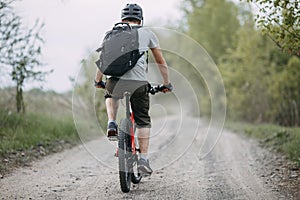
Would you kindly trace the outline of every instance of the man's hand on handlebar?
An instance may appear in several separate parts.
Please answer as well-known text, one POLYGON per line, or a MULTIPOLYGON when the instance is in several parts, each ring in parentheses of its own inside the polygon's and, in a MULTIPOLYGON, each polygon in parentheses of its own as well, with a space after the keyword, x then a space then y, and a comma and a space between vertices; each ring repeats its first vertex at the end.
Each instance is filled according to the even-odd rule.
POLYGON ((99 82, 95 81, 94 81, 94 85, 96 88, 100 88, 105 89, 105 87, 106 83, 102 81, 99 82))
POLYGON ((158 86, 153 86, 149 85, 150 87, 149 86, 149 90, 148 92, 153 95, 159 92, 164 92, 162 93, 171 92, 173 89, 173 87, 171 83, 170 83, 166 85, 165 84, 157 85, 158 86))
POLYGON ((163 84, 159 86, 159 91, 164 92, 162 93, 171 92, 173 89, 173 87, 171 83, 167 84, 163 84))

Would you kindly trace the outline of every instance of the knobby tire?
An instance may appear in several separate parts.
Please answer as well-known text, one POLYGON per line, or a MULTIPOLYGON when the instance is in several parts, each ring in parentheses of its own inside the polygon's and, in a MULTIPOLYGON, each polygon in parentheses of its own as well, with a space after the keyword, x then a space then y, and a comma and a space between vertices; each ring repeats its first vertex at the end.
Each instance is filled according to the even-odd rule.
POLYGON ((119 140, 118 144, 119 152, 118 150, 119 166, 119 172, 120 184, 122 192, 127 193, 130 191, 131 181, 132 175, 131 170, 132 164, 129 163, 129 158, 131 157, 131 153, 130 149, 131 139, 129 133, 130 128, 130 124, 126 119, 121 121, 121 124, 119 134, 119 140))

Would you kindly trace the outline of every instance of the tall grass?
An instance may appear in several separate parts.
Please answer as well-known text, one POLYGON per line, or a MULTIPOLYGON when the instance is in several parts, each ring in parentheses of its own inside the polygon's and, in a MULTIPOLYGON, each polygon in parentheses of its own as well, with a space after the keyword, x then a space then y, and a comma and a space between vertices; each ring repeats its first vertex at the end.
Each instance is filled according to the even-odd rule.
POLYGON ((72 118, 56 118, 50 117, 46 115, 41 114, 33 113, 22 114, 8 113, 2 110, 0 113, 0 154, 3 158, 4 155, 15 151, 26 150, 35 146, 40 145, 46 146, 51 144, 54 141, 59 141, 63 140, 69 142, 73 142, 78 140, 78 138, 72 118))
POLYGON ((284 154, 290 159, 296 162, 300 167, 300 127, 284 127, 276 125, 270 124, 255 124, 257 125, 252 124, 235 122, 229 122, 226 126, 236 132, 240 132, 252 137, 259 139, 262 143, 264 145, 284 154))
POLYGON ((11 170, 13 167, 25 164, 37 157, 45 156, 51 153, 60 151, 66 147, 71 147, 79 142, 79 138, 76 131, 72 116, 70 98, 66 95, 62 95, 51 92, 44 92, 40 90, 34 90, 25 93, 25 102, 27 105, 27 112, 24 114, 18 114, 14 112, 14 100, 11 94, 12 90, 9 89, 5 90, 0 90, 1 97, 0 100, 0 173, 5 173, 11 170))

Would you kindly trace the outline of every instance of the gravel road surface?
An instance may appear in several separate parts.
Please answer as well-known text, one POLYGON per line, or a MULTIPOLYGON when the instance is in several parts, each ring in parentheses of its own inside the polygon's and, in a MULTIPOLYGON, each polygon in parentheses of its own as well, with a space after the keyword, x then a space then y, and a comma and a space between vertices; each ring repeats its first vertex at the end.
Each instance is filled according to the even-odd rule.
POLYGON ((18 169, 8 176, 0 180, 0 199, 111 199, 203 199, 271 199, 297 199, 293 197, 284 195, 266 183, 262 175, 267 173, 261 163, 270 153, 260 148, 256 142, 225 130, 212 151, 206 149, 209 154, 201 157, 201 152, 205 151, 207 141, 213 145, 213 141, 204 137, 207 128, 201 120, 195 119, 179 119, 175 117, 165 120, 158 120, 153 123, 158 125, 153 128, 149 156, 154 172, 151 177, 143 178, 140 184, 134 185, 129 193, 125 194, 120 191, 117 167, 117 158, 113 157, 115 150, 115 143, 107 141, 105 137, 91 141, 60 153, 55 154, 34 162, 27 167, 18 169))

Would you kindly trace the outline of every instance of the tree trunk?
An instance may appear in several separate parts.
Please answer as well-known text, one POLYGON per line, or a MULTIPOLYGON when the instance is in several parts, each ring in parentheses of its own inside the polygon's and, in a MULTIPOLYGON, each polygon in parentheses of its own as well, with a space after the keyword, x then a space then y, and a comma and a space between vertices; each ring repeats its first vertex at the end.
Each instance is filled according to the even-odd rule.
POLYGON ((18 82, 17 84, 17 85, 16 89, 17 87, 16 101, 17 113, 21 113, 19 112, 25 113, 25 106, 23 98, 23 91, 21 86, 18 82))

